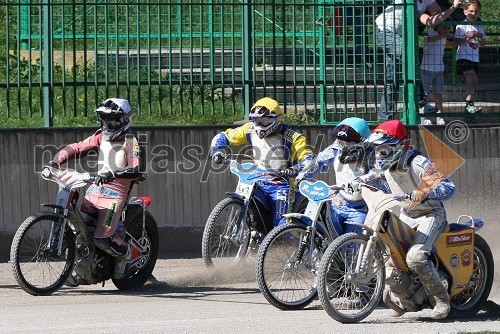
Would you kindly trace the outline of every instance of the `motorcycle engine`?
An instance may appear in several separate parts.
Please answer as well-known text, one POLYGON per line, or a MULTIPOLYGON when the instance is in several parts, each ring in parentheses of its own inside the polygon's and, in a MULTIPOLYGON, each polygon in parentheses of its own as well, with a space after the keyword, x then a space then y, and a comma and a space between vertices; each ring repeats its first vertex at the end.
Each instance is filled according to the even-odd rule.
POLYGON ((408 298, 410 298, 412 294, 410 294, 410 285, 412 281, 409 273, 401 269, 397 268, 388 267, 386 275, 386 284, 390 286, 391 291, 399 295, 403 295, 408 298))

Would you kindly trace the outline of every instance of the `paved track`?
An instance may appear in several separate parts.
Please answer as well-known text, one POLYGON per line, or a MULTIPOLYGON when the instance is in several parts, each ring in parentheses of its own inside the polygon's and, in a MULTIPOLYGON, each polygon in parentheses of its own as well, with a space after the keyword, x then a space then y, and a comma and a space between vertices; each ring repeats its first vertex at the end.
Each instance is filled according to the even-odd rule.
MULTIPOLYGON (((303 311, 281 311, 269 305, 259 291, 251 267, 239 275, 231 271, 211 272, 205 270, 201 259, 168 259, 159 261, 154 273, 158 280, 132 292, 119 292, 110 281, 105 287, 93 285, 62 289, 52 296, 36 297, 29 295, 18 287, 11 273, 10 264, 4 262, 0 263, 0 333, 121 333, 126 332, 149 333, 329 333, 406 333, 450 333, 488 331, 500 331, 500 312, 483 312, 472 319, 451 320, 437 322, 430 319, 428 310, 413 314, 407 314, 400 318, 389 318, 387 309, 379 308, 360 324, 342 325, 331 319, 316 301, 303 311)), ((500 304, 500 290, 497 277, 490 299, 500 304)))

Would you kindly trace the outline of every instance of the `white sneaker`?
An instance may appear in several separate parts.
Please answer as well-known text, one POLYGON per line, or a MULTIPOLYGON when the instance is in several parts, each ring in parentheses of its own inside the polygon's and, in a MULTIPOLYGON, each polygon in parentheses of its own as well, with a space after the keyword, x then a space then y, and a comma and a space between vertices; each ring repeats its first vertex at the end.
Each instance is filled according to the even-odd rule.
POLYGON ((432 124, 431 120, 427 119, 422 117, 421 120, 421 125, 432 125, 432 124))
POLYGON ((437 117, 436 120, 436 125, 444 125, 446 124, 443 118, 439 117, 437 117))

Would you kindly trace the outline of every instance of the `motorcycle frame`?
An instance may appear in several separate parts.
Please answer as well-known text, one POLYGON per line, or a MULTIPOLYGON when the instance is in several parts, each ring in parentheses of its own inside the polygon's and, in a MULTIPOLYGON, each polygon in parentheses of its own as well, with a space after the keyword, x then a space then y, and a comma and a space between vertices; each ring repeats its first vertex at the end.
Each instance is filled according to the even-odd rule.
MULTIPOLYGON (((97 249, 93 241, 93 237, 87 226, 83 217, 77 206, 79 197, 78 187, 73 188, 69 188, 59 184, 59 188, 56 197, 55 203, 51 204, 44 203, 40 206, 53 209, 53 213, 59 217, 58 223, 52 222, 47 246, 50 250, 54 250, 54 240, 59 240, 56 246, 57 254, 60 256, 62 252, 63 237, 68 224, 74 234, 80 233, 87 243, 93 255, 97 249)), ((142 237, 145 237, 145 225, 147 204, 139 198, 139 202, 127 203, 122 211, 122 219, 125 223, 125 214, 131 205, 139 205, 142 209, 142 237)), ((126 231, 127 238, 142 252, 144 251, 143 246, 130 234, 126 231)), ((42 175, 47 181, 51 179, 42 175)), ((84 182, 91 183, 91 179, 84 182)), ((130 201, 134 200, 136 198, 131 198, 130 201)))
MULTIPOLYGON (((301 245, 297 253, 298 261, 302 261, 302 257, 306 245, 310 249, 314 249, 314 238, 309 237, 312 235, 316 235, 317 230, 323 238, 322 243, 323 250, 327 248, 332 241, 339 236, 341 229, 339 221, 332 216, 331 211, 331 200, 336 194, 330 194, 326 197, 318 199, 307 195, 299 186, 301 193, 308 199, 308 203, 304 213, 291 213, 283 215, 288 219, 294 218, 306 226, 306 234, 301 242, 301 245), (320 214, 324 209, 324 215, 320 214), (319 219, 321 217, 324 219, 319 219)), ((332 188, 322 181, 317 180, 309 185, 312 187, 319 186, 329 190, 332 188)), ((312 267, 313 258, 313 254, 310 252, 307 259, 307 264, 312 267)), ((305 181, 309 182, 309 180, 301 180, 305 181)))

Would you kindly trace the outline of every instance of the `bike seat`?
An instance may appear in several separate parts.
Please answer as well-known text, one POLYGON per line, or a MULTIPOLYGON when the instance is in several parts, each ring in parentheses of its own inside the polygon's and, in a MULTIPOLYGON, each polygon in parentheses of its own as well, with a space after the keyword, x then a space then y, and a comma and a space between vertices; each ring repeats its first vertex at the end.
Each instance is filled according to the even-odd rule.
POLYGON ((455 232, 460 231, 466 229, 473 228, 473 226, 477 229, 483 227, 484 223, 483 219, 478 218, 474 218, 474 219, 463 220, 461 221, 462 222, 449 224, 450 230, 451 232, 455 232))

